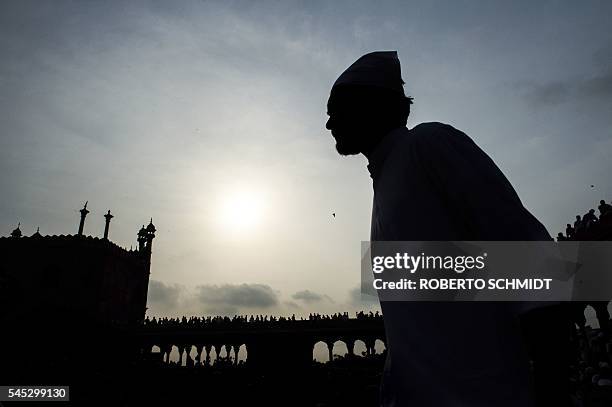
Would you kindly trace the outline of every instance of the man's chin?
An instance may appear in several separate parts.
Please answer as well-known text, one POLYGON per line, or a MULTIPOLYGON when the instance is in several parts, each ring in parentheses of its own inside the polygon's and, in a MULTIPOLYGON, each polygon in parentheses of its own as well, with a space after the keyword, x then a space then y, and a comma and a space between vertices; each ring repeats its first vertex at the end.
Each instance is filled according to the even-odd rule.
POLYGON ((360 154, 362 152, 356 146, 352 146, 348 145, 338 142, 337 141, 335 146, 337 151, 340 155, 347 156, 360 154))

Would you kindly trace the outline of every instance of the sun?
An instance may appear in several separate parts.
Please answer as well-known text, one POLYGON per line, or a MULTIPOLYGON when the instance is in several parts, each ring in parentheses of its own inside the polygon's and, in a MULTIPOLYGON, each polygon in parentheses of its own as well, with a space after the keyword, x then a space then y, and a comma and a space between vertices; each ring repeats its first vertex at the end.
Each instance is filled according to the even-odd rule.
POLYGON ((220 226, 225 230, 232 233, 243 233, 254 230, 261 222, 264 212, 264 201, 261 192, 246 188, 239 188, 225 193, 220 201, 220 226))

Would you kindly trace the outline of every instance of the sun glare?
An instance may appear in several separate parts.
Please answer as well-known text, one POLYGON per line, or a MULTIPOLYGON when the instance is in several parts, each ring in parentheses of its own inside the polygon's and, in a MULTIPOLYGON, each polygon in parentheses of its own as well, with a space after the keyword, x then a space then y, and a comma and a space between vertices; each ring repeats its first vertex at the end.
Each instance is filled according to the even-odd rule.
POLYGON ((255 191, 243 189, 228 192, 221 201, 221 226, 229 232, 240 233, 249 231, 256 227, 262 220, 264 209, 263 200, 261 194, 255 191))

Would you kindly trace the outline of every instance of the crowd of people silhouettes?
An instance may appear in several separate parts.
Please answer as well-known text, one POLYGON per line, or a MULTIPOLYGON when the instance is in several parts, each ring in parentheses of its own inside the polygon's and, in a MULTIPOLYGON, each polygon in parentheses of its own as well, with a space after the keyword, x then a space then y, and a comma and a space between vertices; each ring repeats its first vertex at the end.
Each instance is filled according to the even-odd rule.
POLYGON ((566 226, 565 236, 562 231, 557 234, 557 241, 588 240, 588 236, 594 232, 596 232, 608 223, 612 223, 612 206, 604 201, 606 200, 600 200, 600 203, 598 207, 599 213, 599 218, 595 213, 595 209, 591 209, 583 215, 577 215, 573 225, 569 223, 566 226))
MULTIPOLYGON (((145 327, 192 328, 219 327, 224 327, 241 326, 245 324, 264 324, 285 323, 291 321, 318 321, 347 320, 351 319, 348 312, 339 312, 332 314, 309 313, 308 317, 301 317, 297 318, 295 314, 288 317, 282 316, 260 315, 234 315, 233 317, 223 316, 192 316, 188 318, 185 315, 180 318, 156 317, 150 318, 147 316, 143 322, 145 327)), ((355 319, 361 320, 368 319, 381 319, 382 317, 379 311, 374 312, 370 311, 368 312, 360 311, 355 313, 355 319)))

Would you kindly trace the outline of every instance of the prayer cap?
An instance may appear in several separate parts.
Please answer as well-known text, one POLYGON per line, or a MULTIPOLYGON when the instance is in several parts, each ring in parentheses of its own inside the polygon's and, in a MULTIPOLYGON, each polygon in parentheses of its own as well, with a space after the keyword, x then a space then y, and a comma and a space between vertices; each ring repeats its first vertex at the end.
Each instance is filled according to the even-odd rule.
POLYGON ((377 51, 362 56, 344 71, 335 82, 332 88, 342 85, 354 85, 369 86, 387 89, 405 96, 403 88, 404 82, 401 77, 401 71, 400 62, 396 51, 377 51))

